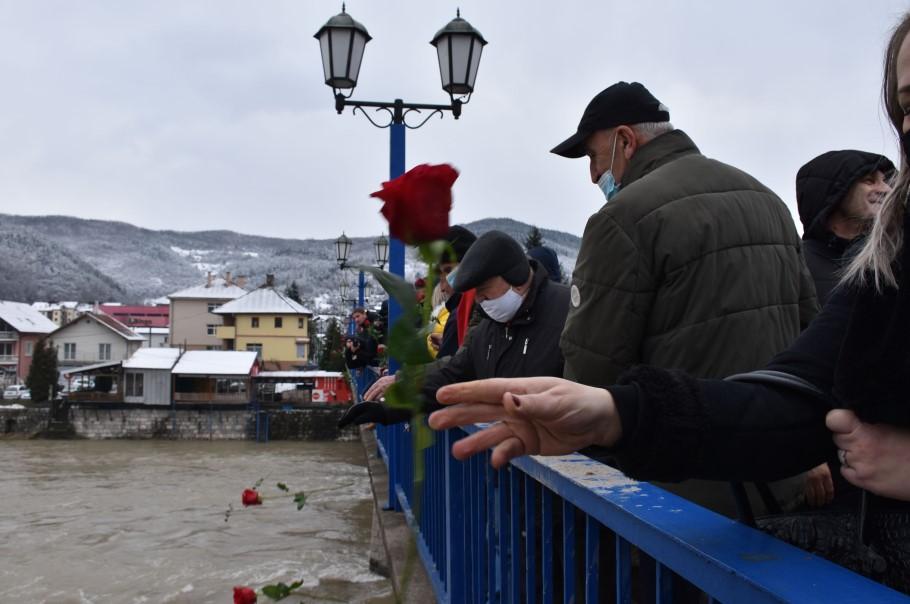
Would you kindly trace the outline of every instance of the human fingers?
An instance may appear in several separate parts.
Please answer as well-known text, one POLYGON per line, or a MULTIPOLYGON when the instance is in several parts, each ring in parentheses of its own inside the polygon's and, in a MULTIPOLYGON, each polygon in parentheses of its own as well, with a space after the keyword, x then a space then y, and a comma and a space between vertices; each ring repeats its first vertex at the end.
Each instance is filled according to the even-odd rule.
POLYGON ((495 468, 500 468, 506 465, 511 459, 522 456, 526 453, 526 445, 518 438, 513 436, 506 439, 496 446, 493 451, 491 457, 491 465, 495 468))
POLYGON ((463 403, 436 411, 429 416, 429 426, 435 430, 441 430, 476 423, 499 421, 506 416, 506 411, 501 407, 493 405, 480 403, 463 403))
POLYGON ((829 412, 826 417, 826 424, 829 430, 836 434, 848 434, 853 432, 862 425, 854 412, 846 409, 836 409, 829 412))
POLYGON ((483 452, 497 445, 501 442, 513 436, 511 429, 505 423, 498 423, 457 441, 452 447, 452 453, 457 459, 462 460, 466 459, 478 453, 483 452))
POLYGON ((507 392, 519 393, 518 394, 543 391, 556 382, 562 381, 558 378, 536 378, 495 378, 447 385, 437 392, 437 400, 443 404, 453 404, 465 402, 497 404, 501 404, 503 395, 507 392))
POLYGON ((371 385, 369 389, 365 392, 364 397, 365 400, 376 400, 381 397, 388 388, 395 380, 394 376, 383 376, 371 385))

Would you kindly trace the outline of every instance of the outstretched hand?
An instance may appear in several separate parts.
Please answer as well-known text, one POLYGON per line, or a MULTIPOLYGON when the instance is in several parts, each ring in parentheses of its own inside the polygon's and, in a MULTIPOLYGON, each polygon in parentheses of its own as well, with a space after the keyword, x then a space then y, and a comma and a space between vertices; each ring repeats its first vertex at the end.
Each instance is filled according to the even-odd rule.
POLYGON ((440 403, 453 406, 434 412, 429 419, 430 426, 438 430, 480 422, 499 422, 456 442, 451 451, 456 458, 465 459, 494 446, 491 463, 497 469, 513 458, 529 454, 557 455, 570 453, 591 445, 613 446, 621 437, 621 428, 613 399, 608 391, 553 377, 499 378, 450 385, 438 390, 437 398, 440 403))
POLYGON ((827 427, 834 433, 833 439, 837 447, 844 452, 841 473, 850 483, 876 494, 910 502, 910 430, 892 425, 864 423, 851 410, 839 409, 829 412, 826 418, 827 427))
POLYGON ((411 416, 411 412, 407 409, 401 408, 392 408, 383 403, 375 401, 363 401, 348 408, 337 424, 339 429, 352 425, 358 425, 368 423, 377 423, 385 425, 403 422, 409 420, 411 416))

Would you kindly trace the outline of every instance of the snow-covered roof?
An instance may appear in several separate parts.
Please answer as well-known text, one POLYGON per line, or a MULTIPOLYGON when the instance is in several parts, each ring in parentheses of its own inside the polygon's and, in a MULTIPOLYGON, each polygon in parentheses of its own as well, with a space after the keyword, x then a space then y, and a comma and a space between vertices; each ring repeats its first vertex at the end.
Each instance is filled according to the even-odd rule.
POLYGON ((310 311, 286 295, 271 287, 263 287, 252 291, 241 297, 226 303, 213 311, 213 314, 231 315, 236 314, 296 314, 313 315, 310 311))
POLYGON ((181 353, 180 349, 176 348, 165 348, 139 348, 130 358, 123 362, 124 369, 172 369, 179 358, 181 353))
POLYGON ((141 336, 113 317, 102 313, 86 312, 75 319, 59 328, 54 332, 54 336, 59 336, 59 333, 64 331, 72 326, 80 323, 85 320, 89 320, 93 319, 100 325, 108 329, 124 339, 130 341, 143 341, 147 338, 141 336))
POLYGON ((69 375, 87 372, 99 369, 117 367, 121 366, 121 361, 107 361, 84 366, 69 368, 65 368, 60 371, 64 377, 68 377, 69 375))
POLYGON ((340 378, 343 376, 342 372, 335 372, 315 370, 311 371, 262 371, 258 373, 257 377, 272 378, 289 378, 293 379, 308 378, 340 378))
POLYGON ((168 299, 201 299, 224 300, 232 300, 247 294, 246 290, 234 284, 229 284, 222 278, 214 278, 209 286, 205 284, 184 289, 168 295, 168 299))
POLYGON ((257 358, 257 352, 253 351, 186 351, 172 370, 172 374, 215 375, 250 375, 257 358))
POLYGON ((57 325, 30 305, 22 303, 5 301, 0 301, 0 318, 11 326, 12 328, 21 333, 40 333, 47 334, 57 329, 57 325))

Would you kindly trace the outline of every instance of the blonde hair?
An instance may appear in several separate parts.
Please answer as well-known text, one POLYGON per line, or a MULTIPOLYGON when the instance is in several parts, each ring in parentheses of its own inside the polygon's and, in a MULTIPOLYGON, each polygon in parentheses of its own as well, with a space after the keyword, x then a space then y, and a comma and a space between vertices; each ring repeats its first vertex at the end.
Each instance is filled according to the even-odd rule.
MULTIPOLYGON (((894 179, 892 191, 883 200, 882 207, 875 219, 872 229, 863 246, 845 270, 842 283, 864 286, 871 282, 878 292, 886 286, 897 287, 897 282, 892 266, 903 246, 903 223, 910 186, 910 166, 902 145, 898 145, 901 149, 900 169, 894 179)), ((903 17, 893 32, 886 50, 884 66, 882 97, 885 110, 899 139, 903 132, 904 112, 898 100, 897 85, 897 59, 902 43, 910 31, 910 11, 903 17)))

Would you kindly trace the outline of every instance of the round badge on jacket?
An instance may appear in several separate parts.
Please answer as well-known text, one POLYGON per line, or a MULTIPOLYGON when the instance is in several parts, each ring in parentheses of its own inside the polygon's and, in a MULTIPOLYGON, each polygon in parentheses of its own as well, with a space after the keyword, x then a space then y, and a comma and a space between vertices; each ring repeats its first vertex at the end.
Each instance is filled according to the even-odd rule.
POLYGON ((580 290, 576 284, 572 284, 570 291, 570 301, 573 307, 578 308, 580 305, 580 290))

